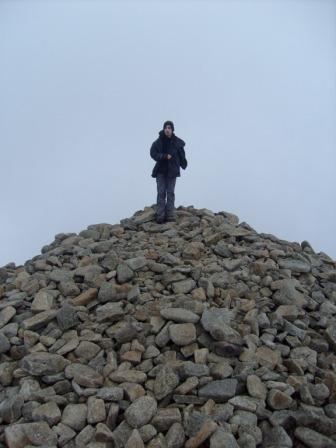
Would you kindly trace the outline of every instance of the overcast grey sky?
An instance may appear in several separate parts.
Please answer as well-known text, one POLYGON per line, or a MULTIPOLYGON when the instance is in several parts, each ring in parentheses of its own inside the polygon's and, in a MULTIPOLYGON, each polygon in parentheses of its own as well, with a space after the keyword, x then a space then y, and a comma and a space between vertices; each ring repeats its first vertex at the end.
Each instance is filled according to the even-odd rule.
POLYGON ((156 201, 156 182, 150 175, 154 162, 149 155, 150 144, 156 139, 164 121, 170 119, 175 123, 175 133, 186 141, 185 149, 189 165, 176 182, 176 206, 183 205, 235 213, 259 232, 268 232, 290 241, 308 240, 317 252, 322 251, 336 259, 336 177, 336 1, 283 1, 197 1, 73 1, 0 1, 0 163, 1 169, 0 266, 12 261, 20 264, 34 256, 60 232, 78 232, 91 224, 102 222, 116 223, 156 201))

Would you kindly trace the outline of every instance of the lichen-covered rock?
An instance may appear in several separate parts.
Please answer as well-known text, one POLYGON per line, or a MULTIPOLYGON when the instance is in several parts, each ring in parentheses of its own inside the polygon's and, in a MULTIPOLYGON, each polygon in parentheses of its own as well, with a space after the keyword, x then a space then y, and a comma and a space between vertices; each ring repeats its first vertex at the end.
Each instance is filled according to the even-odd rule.
POLYGON ((167 365, 161 368, 158 373, 155 379, 153 386, 154 393, 157 399, 160 400, 170 394, 176 388, 179 383, 179 376, 174 372, 172 368, 167 365))

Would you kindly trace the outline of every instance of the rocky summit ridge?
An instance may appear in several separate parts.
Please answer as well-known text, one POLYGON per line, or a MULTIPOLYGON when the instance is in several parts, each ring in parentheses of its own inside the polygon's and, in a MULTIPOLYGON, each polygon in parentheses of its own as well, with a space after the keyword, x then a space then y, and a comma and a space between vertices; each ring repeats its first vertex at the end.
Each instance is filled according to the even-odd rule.
POLYGON ((176 222, 156 224, 154 206, 148 206, 116 224, 95 224, 78 233, 61 233, 37 255, 20 266, 10 263, 0 268, 0 447, 19 448, 29 447, 150 448, 247 448, 336 447, 336 262, 323 252, 316 253, 308 242, 288 242, 270 234, 258 233, 234 214, 180 206, 176 211, 176 222))

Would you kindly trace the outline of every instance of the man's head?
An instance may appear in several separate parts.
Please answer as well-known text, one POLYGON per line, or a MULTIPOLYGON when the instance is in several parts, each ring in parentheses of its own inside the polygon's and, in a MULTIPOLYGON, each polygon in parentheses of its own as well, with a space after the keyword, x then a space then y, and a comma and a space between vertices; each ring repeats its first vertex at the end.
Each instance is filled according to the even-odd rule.
POLYGON ((163 128, 164 132, 167 137, 171 137, 174 130, 174 126, 173 122, 168 120, 169 121, 165 121, 163 128))

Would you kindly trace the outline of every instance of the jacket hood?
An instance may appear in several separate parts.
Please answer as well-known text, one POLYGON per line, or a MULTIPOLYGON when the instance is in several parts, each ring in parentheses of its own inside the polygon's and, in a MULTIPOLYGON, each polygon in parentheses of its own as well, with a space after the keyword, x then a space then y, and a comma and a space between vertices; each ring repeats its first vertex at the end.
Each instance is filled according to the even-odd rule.
MULTIPOLYGON (((184 146, 185 146, 185 141, 180 138, 173 132, 171 138, 176 141, 179 145, 184 146)), ((165 134, 164 135, 164 130, 161 130, 157 133, 159 133, 159 137, 158 140, 161 139, 161 140, 163 139, 165 134)))

